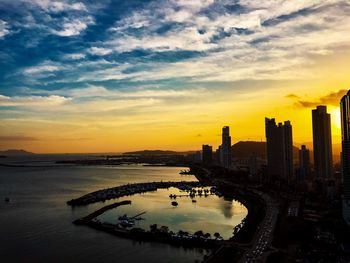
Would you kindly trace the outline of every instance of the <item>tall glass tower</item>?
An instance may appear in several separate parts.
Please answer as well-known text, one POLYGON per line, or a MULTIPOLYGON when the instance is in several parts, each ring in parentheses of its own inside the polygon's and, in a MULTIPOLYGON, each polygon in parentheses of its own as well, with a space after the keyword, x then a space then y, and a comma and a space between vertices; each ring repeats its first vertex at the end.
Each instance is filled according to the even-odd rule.
POLYGON ((342 155, 341 153, 342 161, 343 185, 344 185, 343 189, 343 217, 347 224, 350 225, 350 89, 347 94, 341 99, 340 106, 341 119, 342 141, 342 155))

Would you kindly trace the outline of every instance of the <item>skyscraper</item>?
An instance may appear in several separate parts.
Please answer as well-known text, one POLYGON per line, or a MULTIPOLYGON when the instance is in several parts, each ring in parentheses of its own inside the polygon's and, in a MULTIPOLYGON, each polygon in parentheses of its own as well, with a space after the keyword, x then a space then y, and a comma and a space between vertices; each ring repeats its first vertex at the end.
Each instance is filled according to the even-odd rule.
POLYGON ((299 181, 302 181, 309 178, 310 176, 310 153, 309 149, 307 149, 305 145, 302 145, 300 150, 299 151, 299 181))
POLYGON ((202 162, 204 165, 208 165, 212 164, 213 160, 213 157, 212 146, 208 145, 202 145, 202 162))
POLYGON ((226 168, 230 168, 232 160, 231 159, 231 139, 229 130, 229 126, 224 126, 222 129, 222 140, 220 158, 221 156, 221 165, 226 168))
POLYGON ((292 131, 292 127, 289 120, 284 122, 284 124, 279 123, 277 127, 274 117, 273 119, 265 118, 266 145, 267 151, 267 160, 268 172, 269 176, 282 179, 288 182, 292 181, 293 171, 293 150, 292 131))
POLYGON ((314 159, 314 164, 316 177, 320 179, 328 179, 332 177, 333 169, 332 151, 331 128, 331 123, 330 114, 327 113, 327 106, 317 106, 317 108, 312 110, 313 139, 314 159))
POLYGON ((343 194, 343 217, 347 224, 350 225, 350 90, 341 100, 340 105, 341 120, 342 140, 342 167, 344 191, 343 194))

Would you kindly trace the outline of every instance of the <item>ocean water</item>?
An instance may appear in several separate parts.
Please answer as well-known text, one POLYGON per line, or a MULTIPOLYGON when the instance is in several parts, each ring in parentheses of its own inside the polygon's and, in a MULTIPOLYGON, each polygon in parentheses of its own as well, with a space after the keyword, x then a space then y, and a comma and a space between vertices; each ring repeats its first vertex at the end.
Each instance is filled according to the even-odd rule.
MULTIPOLYGON (((108 166, 62 166, 52 165, 51 157, 37 159, 33 157, 29 160, 7 158, 6 163, 30 165, 21 167, 0 167, 0 262, 191 262, 200 261, 207 252, 201 249, 187 249, 175 247, 166 244, 134 241, 118 237, 83 226, 74 226, 72 221, 88 214, 107 204, 114 202, 115 200, 93 204, 87 206, 72 208, 66 205, 66 201, 96 190, 134 182, 169 181, 190 181, 197 180, 192 176, 179 176, 179 171, 185 168, 173 167, 146 167, 138 165, 108 166), (5 197, 11 198, 9 204, 4 201, 5 197)), ((228 209, 234 214, 235 210, 228 209)), ((222 213, 228 210, 222 209, 222 213)), ((5 161, 0 159, 0 163, 5 161)))

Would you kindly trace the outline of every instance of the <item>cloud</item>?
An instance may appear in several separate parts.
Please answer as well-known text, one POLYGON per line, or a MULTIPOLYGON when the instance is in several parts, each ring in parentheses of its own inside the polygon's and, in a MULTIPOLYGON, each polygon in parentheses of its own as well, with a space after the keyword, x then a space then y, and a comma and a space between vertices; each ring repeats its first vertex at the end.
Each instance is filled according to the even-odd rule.
POLYGON ((26 75, 38 74, 41 73, 54 72, 62 69, 62 66, 56 65, 45 62, 41 64, 36 66, 28 67, 23 70, 23 73, 26 75))
POLYGON ((0 141, 35 141, 39 140, 38 138, 29 136, 19 135, 11 135, 5 136, 7 135, 3 135, 1 136, 0 134, 0 141))
POLYGON ((31 5, 36 5, 40 7, 42 9, 46 11, 55 13, 59 12, 68 11, 87 11, 87 8, 84 3, 81 2, 71 3, 71 1, 67 1, 63 0, 59 1, 45 0, 21 0, 31 5))
POLYGON ((198 97, 207 95, 209 91, 203 88, 181 89, 161 89, 156 87, 148 86, 124 90, 123 91, 115 89, 108 89, 102 86, 89 85, 88 87, 82 88, 72 88, 56 90, 49 91, 41 90, 22 89, 23 92, 30 94, 40 93, 41 94, 57 95, 74 99, 78 99, 89 98, 90 101, 97 100, 101 100, 101 98, 108 100, 112 100, 112 99, 120 101, 121 100, 136 99, 151 98, 170 99, 190 97, 198 97))
POLYGON ((287 97, 295 100, 295 105, 299 107, 310 108, 315 107, 319 105, 324 105, 339 106, 340 102, 340 99, 346 94, 348 90, 343 90, 343 89, 336 92, 332 92, 324 96, 311 100, 304 100, 300 97, 296 95, 292 94, 291 95, 293 96, 287 96, 287 97))
POLYGON ((71 54, 67 54, 66 53, 65 58, 73 60, 79 60, 84 58, 87 56, 83 53, 69 53, 71 54))
POLYGON ((240 12, 231 11, 227 8, 228 2, 199 1, 163 1, 148 5, 131 13, 115 23, 110 29, 110 36, 104 43, 105 47, 120 53, 146 50, 152 53, 159 53, 185 51, 200 51, 202 55, 193 59, 188 59, 175 63, 159 63, 152 61, 152 66, 147 66, 143 73, 133 74, 99 74, 105 76, 101 80, 108 80, 107 75, 113 80, 121 79, 141 81, 186 77, 196 81, 233 81, 247 79, 267 79, 271 80, 315 78, 310 71, 298 71, 297 68, 313 65, 315 57, 329 56, 339 47, 349 46, 350 18, 347 14, 350 9, 349 3, 342 1, 303 1, 293 5, 288 1, 241 1, 237 2, 240 12), (274 24, 268 21, 279 21, 274 24))
POLYGON ((52 30, 52 33, 63 37, 67 37, 74 36, 78 35, 83 31, 90 25, 94 24, 94 20, 91 16, 87 16, 87 17, 76 18, 72 19, 65 19, 61 30, 52 30))
POLYGON ((72 99, 68 98, 61 96, 54 95, 46 96, 15 96, 11 97, 2 95, 0 95, 0 106, 33 106, 38 107, 53 106, 62 105, 66 103, 72 99))
POLYGON ((103 56, 106 55, 110 54, 113 50, 108 48, 92 47, 88 49, 88 52, 93 55, 103 56))
POLYGON ((289 94, 285 96, 286 98, 293 99, 300 99, 300 97, 298 95, 294 94, 289 94))
POLYGON ((10 32, 9 28, 10 28, 7 22, 0 19, 0 39, 1 39, 5 36, 9 34, 10 32))

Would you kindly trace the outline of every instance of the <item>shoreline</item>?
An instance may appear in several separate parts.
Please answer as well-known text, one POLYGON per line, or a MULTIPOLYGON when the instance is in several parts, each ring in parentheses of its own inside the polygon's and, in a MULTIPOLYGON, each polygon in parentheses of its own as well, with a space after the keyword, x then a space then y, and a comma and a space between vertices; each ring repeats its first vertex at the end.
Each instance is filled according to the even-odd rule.
MULTIPOLYGON (((221 262, 229 259, 236 261, 241 261, 250 257, 251 253, 255 252, 255 247, 260 247, 259 238, 265 235, 260 229, 268 224, 272 225, 276 222, 271 223, 272 211, 270 207, 273 200, 265 193, 259 191, 250 186, 234 183, 230 180, 223 179, 217 172, 200 166, 194 167, 190 169, 198 181, 184 182, 162 182, 140 183, 124 185, 116 187, 99 190, 71 200, 66 203, 71 206, 80 206, 135 194, 152 191, 163 188, 175 187, 179 188, 185 185, 192 187, 197 187, 205 185, 215 186, 224 196, 237 200, 247 208, 248 214, 238 226, 233 226, 234 234, 229 240, 219 240, 209 239, 202 240, 199 238, 191 239, 175 236, 168 233, 152 232, 137 228, 129 230, 118 228, 114 224, 106 223, 102 223, 92 220, 88 220, 77 224, 83 224, 96 229, 115 235, 141 241, 150 241, 166 243, 177 246, 210 248, 214 248, 211 254, 205 256, 203 262, 221 262)), ((74 222, 79 222, 79 219, 74 222)))

